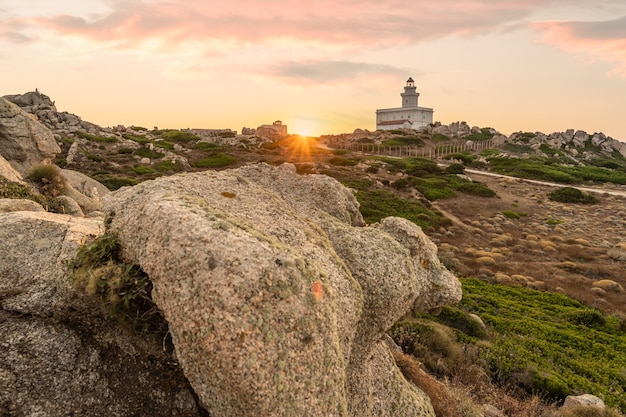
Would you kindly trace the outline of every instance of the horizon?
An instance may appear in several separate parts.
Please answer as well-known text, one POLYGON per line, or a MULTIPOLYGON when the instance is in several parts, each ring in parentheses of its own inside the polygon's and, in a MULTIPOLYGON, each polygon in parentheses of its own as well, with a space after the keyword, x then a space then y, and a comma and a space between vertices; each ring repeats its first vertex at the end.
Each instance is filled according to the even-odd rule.
POLYGON ((242 130, 282 120, 291 133, 312 136, 346 133, 359 129, 375 130, 375 109, 401 107, 400 95, 409 76, 416 81, 420 107, 434 108, 434 120, 446 124, 465 120, 470 126, 491 127, 507 136, 518 131, 553 133, 571 129, 603 134, 626 142, 626 120, 621 113, 626 103, 626 4, 619 0, 538 1, 512 2, 445 0, 435 5, 421 0, 406 8, 395 1, 345 0, 338 3, 325 0, 314 4, 275 0, 271 4, 243 0, 235 5, 221 0, 183 0, 175 3, 163 0, 85 0, 76 5, 69 1, 0 0, 0 55, 6 75, 0 81, 0 95, 22 94, 37 89, 55 101, 58 111, 66 111, 101 126, 130 125, 176 129, 195 128, 242 130))

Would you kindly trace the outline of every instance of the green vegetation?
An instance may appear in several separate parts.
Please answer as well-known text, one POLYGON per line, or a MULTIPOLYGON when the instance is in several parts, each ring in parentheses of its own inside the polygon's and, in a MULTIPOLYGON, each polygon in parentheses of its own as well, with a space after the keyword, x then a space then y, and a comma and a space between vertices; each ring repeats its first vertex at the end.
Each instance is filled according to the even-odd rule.
POLYGON ((563 222, 565 221, 558 219, 550 218, 546 220, 546 224, 549 225, 557 225, 565 223, 563 222))
POLYGON ((448 160, 453 159, 461 161, 463 165, 468 165, 472 163, 476 158, 476 156, 471 153, 472 152, 466 151, 464 152, 460 152, 447 155, 443 158, 448 160))
POLYGON ((146 148, 142 147, 134 151, 134 154, 138 156, 153 159, 158 159, 163 157, 165 153, 163 153, 146 148))
POLYGON ((197 142, 192 148, 197 149, 203 151, 215 151, 220 149, 221 148, 218 144, 211 142, 197 142))
POLYGON ((16 182, 11 181, 0 175, 0 198, 19 199, 25 198, 34 200, 35 193, 34 195, 30 188, 26 186, 16 182))
POLYGON ((140 165, 137 165, 133 167, 133 170, 136 174, 141 175, 151 174, 155 173, 155 170, 152 168, 140 165))
POLYGON ((137 180, 133 178, 123 177, 113 175, 105 174, 94 174, 92 177, 104 185, 110 190, 113 191, 118 189, 124 186, 132 186, 138 184, 137 180))
POLYGON ((142 135, 138 136, 136 136, 128 134, 122 134, 122 137, 126 139, 134 141, 141 144, 150 143, 151 141, 150 139, 142 135))
POLYGON ((493 138, 494 134, 492 133, 491 132, 491 128, 487 127, 488 128, 481 128, 481 132, 479 133, 472 133, 463 139, 474 141, 480 141, 489 140, 493 138))
POLYGON ((420 137, 413 135, 404 135, 400 136, 396 136, 392 138, 381 143, 381 145, 386 146, 424 146, 424 141, 420 137))
POLYGON ((519 219, 524 216, 528 216, 527 215, 526 213, 519 213, 514 211, 508 210, 503 210, 502 213, 505 217, 512 219, 519 219))
POLYGON ((451 139, 447 136, 439 133, 433 133, 432 138, 433 141, 436 142, 445 142, 450 140, 451 139))
POLYGON ((590 393, 604 398, 608 406, 626 408, 626 336, 623 323, 618 317, 605 315, 601 312, 560 294, 494 284, 475 279, 462 279, 463 298, 458 308, 444 308, 439 316, 421 315, 398 322, 389 333, 403 350, 416 356, 429 371, 441 376, 457 375, 462 372, 476 374, 476 367, 482 368, 493 381, 503 386, 516 387, 529 394, 537 394, 549 402, 562 400, 568 395, 590 393), (478 315, 488 327, 487 332, 470 317, 470 313, 478 315))
POLYGON ((76 287, 91 296, 98 297, 112 318, 140 333, 158 333, 164 335, 167 331, 167 323, 151 298, 152 284, 148 277, 138 265, 123 262, 120 255, 120 241, 114 233, 109 232, 81 247, 76 258, 71 264, 72 276, 76 287))
POLYGON ((584 192, 576 188, 570 187, 564 187, 553 191, 548 194, 548 198, 551 200, 563 203, 593 204, 597 203, 597 200, 594 196, 584 192))
POLYGON ((180 161, 176 160, 176 161, 165 160, 163 161, 159 161, 156 166, 156 169, 161 172, 180 172, 184 170, 184 166, 180 161))
POLYGON ((80 131, 76 131, 75 134, 76 136, 90 141, 106 143, 113 143, 118 142, 118 139, 115 137, 102 136, 96 135, 92 135, 85 132, 80 131))
POLYGON ((55 197, 63 193, 66 189, 66 182, 57 166, 50 164, 45 164, 39 165, 33 167, 26 177, 29 180, 33 182, 44 196, 51 197, 55 197))
POLYGON ((153 133, 168 141, 179 143, 187 143, 193 141, 199 141, 200 137, 189 131, 171 130, 164 130, 162 131, 153 131, 153 133))
POLYGON ((226 166, 231 165, 237 162, 236 158, 230 155, 221 153, 217 153, 201 159, 192 163, 192 166, 199 168, 218 168, 226 166))
POLYGON ((332 165, 339 166, 352 166, 357 165, 359 161, 356 159, 340 157, 336 157, 330 158, 328 162, 332 165))
POLYGON ((522 154, 526 153, 530 154, 534 154, 534 150, 530 145, 524 144, 514 143, 508 142, 504 144, 504 149, 510 152, 522 154))
POLYGON ((174 149, 174 143, 162 140, 155 140, 153 143, 155 147, 172 150, 174 149))

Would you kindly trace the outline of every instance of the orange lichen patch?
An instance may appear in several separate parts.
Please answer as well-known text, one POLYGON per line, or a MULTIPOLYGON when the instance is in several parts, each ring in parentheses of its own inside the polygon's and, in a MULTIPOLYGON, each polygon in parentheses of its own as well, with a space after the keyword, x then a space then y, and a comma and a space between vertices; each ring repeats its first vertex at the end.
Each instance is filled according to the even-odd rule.
POLYGON ((313 295, 317 301, 321 301, 324 295, 324 291, 322 283, 319 281, 315 281, 312 285, 311 292, 312 290, 313 295))
POLYGON ((220 194, 224 197, 229 198, 235 198, 236 196, 236 194, 228 192, 223 192, 220 194))
POLYGON ((428 269, 429 267, 429 260, 427 259, 423 259, 421 263, 423 268, 428 269))

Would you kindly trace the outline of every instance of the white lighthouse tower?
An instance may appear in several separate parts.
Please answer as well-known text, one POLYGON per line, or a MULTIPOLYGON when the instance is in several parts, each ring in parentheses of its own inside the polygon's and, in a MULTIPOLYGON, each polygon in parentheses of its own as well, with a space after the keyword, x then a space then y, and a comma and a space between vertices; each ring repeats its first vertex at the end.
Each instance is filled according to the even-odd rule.
POLYGON ((409 77, 404 88, 404 93, 401 93, 402 101, 402 107, 396 108, 380 109, 376 110, 376 126, 377 130, 389 130, 403 128, 417 129, 432 123, 434 110, 431 108, 419 107, 418 102, 419 94, 416 90, 415 81, 409 77))

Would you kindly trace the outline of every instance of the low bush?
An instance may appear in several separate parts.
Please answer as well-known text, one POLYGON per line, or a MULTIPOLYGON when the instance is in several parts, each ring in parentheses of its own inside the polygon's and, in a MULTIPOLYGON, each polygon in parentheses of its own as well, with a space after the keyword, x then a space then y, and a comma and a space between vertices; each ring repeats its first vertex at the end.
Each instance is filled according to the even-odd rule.
POLYGON ((218 168, 226 166, 231 165, 237 162, 236 158, 230 155, 221 153, 217 153, 201 159, 192 163, 192 166, 199 168, 218 168))
POLYGON ((94 135, 89 134, 85 132, 79 131, 78 131, 74 133, 78 137, 91 141, 105 143, 114 143, 118 142, 118 138, 117 137, 113 137, 94 135))
POLYGON ((520 213, 510 210, 503 210, 501 214, 510 219, 519 219, 524 216, 528 216, 527 215, 526 213, 520 213))
POLYGON ((198 142, 193 146, 195 150, 196 149, 204 151, 215 151, 221 148, 221 146, 215 143, 211 142, 198 142))
POLYGON ((570 187, 564 187, 553 191, 548 194, 548 198, 553 201, 564 203, 593 204, 594 204, 598 201, 595 197, 576 188, 570 187))
POLYGON ((354 159, 341 157, 334 157, 328 160, 329 164, 337 166, 353 166, 357 165, 359 161, 354 159))
POLYGON ((156 172, 154 169, 146 166, 140 165, 136 165, 138 166, 133 167, 133 170, 136 174, 141 175, 152 174, 156 172))
POLYGON ((163 160, 165 161, 159 161, 156 165, 156 169, 161 172, 180 172, 184 170, 185 168, 183 164, 179 161, 163 160))
POLYGON ((94 175, 94 178, 104 185, 110 190, 113 191, 118 189, 124 186, 132 186, 137 184, 138 182, 136 179, 132 178, 123 177, 107 175, 94 175))
POLYGON ((66 181, 61 174, 61 172, 57 166, 50 164, 41 164, 33 167, 26 177, 26 178, 34 183, 39 189, 42 194, 48 197, 55 197, 63 193, 67 189, 66 181))
POLYGON ((29 187, 16 182, 11 181, 0 175, 0 198, 18 199, 27 198, 33 195, 29 187))
POLYGON ((193 141, 199 141, 200 137, 193 133, 188 131, 172 130, 167 130, 165 131, 159 131, 157 134, 162 138, 172 142, 181 143, 187 143, 193 141))
POLYGON ((91 296, 98 297, 112 318, 139 333, 158 333, 165 336, 168 328, 164 317, 151 299, 152 284, 149 278, 138 265, 123 262, 120 255, 120 241, 114 233, 108 232, 80 248, 76 258, 71 264, 72 275, 75 287, 91 296))
POLYGON ((159 159, 163 157, 164 155, 165 154, 157 151, 151 150, 148 148, 142 147, 134 151, 134 154, 138 156, 153 159, 159 159))

